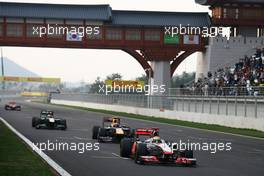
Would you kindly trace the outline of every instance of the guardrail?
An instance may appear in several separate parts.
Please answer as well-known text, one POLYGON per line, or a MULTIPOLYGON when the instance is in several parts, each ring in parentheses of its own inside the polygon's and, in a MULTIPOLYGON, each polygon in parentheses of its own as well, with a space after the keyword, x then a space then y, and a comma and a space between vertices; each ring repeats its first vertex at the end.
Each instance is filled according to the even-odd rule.
POLYGON ((168 110, 177 111, 213 114, 231 116, 239 116, 255 118, 263 118, 264 114, 264 97, 250 96, 186 96, 188 95, 180 96, 152 96, 129 94, 112 94, 108 95, 94 94, 52 94, 52 99, 65 100, 88 102, 102 104, 106 104, 128 106, 145 108, 158 109, 162 111, 168 110))

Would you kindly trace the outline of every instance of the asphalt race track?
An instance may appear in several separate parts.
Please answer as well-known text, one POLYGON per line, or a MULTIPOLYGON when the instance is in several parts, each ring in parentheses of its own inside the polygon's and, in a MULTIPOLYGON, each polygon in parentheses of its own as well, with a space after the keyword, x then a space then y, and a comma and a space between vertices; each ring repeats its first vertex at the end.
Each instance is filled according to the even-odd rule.
MULTIPOLYGON (((226 134, 193 129, 156 123, 142 121, 123 118, 122 121, 131 127, 160 127, 160 136, 165 139, 176 142, 180 140, 185 141, 189 140, 193 142, 232 142, 232 151, 217 151, 214 155, 207 151, 195 151, 195 156, 199 165, 195 168, 178 167, 155 165, 137 165, 132 160, 119 157, 119 145, 106 143, 100 144, 100 151, 86 151, 81 154, 76 151, 46 151, 47 154, 67 171, 74 176, 114 176, 118 175, 133 176, 161 176, 165 175, 198 176, 259 176, 264 174, 264 140, 242 137, 226 134)), ((20 132, 34 143, 52 141, 84 143, 97 142, 91 139, 91 130, 94 125, 101 125, 103 117, 108 116, 105 114, 95 113, 74 109, 34 103, 25 102, 20 100, 22 107, 22 112, 10 111, 4 111, 4 105, 5 101, 1 102, 0 115, 20 132), (66 118, 68 127, 67 131, 41 129, 37 130, 31 127, 31 122, 32 116, 38 116, 41 109, 49 109, 55 111, 55 117, 66 118)))

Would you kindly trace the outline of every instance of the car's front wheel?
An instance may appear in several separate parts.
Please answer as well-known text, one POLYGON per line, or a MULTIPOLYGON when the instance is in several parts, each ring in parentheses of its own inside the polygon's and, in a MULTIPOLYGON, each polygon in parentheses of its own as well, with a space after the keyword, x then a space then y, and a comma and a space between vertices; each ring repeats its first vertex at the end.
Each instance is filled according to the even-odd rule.
POLYGON ((98 134, 99 132, 100 126, 94 126, 92 130, 92 139, 97 139, 98 138, 98 134))
POLYGON ((66 120, 61 120, 61 125, 62 125, 64 126, 60 129, 65 130, 67 129, 67 124, 66 120))
POLYGON ((120 143, 120 156, 123 157, 129 158, 131 154, 132 146, 133 142, 132 144, 132 139, 130 138, 123 138, 120 143))
POLYGON ((141 156, 147 156, 148 154, 147 145, 143 143, 141 143, 137 144, 137 146, 135 156, 135 162, 138 164, 144 164, 144 162, 141 158, 141 156))
POLYGON ((193 158, 193 151, 191 150, 185 150, 184 153, 185 153, 185 157, 188 158, 193 158))

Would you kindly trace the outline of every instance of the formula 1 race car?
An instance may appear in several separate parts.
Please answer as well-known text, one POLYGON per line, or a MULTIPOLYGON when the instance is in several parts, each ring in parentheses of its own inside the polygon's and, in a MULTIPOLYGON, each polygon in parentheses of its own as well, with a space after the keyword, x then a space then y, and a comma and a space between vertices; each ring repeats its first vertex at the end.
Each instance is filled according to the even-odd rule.
POLYGON ((10 110, 21 111, 21 105, 19 105, 15 102, 9 102, 9 103, 5 105, 5 110, 10 110))
POLYGON ((32 120, 32 127, 35 127, 37 129, 43 128, 56 129, 66 130, 67 126, 66 120, 64 119, 62 119, 54 118, 54 112, 52 111, 46 110, 42 110, 40 114, 40 117, 33 117, 32 120))
POLYGON ((189 150, 181 151, 174 149, 172 145, 159 137, 158 134, 159 128, 140 128, 136 129, 134 138, 123 138, 120 143, 120 157, 132 158, 137 164, 171 164, 185 166, 196 166, 196 160, 193 156, 193 151, 189 150), (143 140, 140 139, 141 136, 145 136, 145 139, 143 140))
POLYGON ((120 142, 121 139, 125 137, 130 137, 133 132, 129 127, 120 124, 120 118, 116 117, 105 117, 103 120, 103 122, 102 127, 98 126, 94 126, 92 130, 92 138, 94 139, 98 139, 99 142, 120 142), (109 123, 107 124, 105 123, 109 123), (110 123, 110 126, 109 124, 110 123))

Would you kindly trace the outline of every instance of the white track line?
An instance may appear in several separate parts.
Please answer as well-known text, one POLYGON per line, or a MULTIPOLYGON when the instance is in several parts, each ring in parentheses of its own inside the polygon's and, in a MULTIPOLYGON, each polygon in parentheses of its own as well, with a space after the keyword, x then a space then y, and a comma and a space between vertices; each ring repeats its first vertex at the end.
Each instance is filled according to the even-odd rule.
POLYGON ((122 157, 119 155, 115 153, 110 153, 113 155, 119 158, 127 160, 125 159, 129 159, 130 158, 126 158, 122 157))
POLYGON ((93 140, 88 138, 83 138, 75 136, 73 138, 78 140, 82 140, 91 141, 93 140))
POLYGON ((6 121, 1 117, 0 116, 0 120, 12 131, 20 138, 29 146, 31 147, 33 151, 34 151, 43 159, 57 172, 62 176, 71 176, 71 174, 70 174, 60 166, 53 160, 47 155, 43 152, 33 143, 27 138, 19 132, 6 121))

